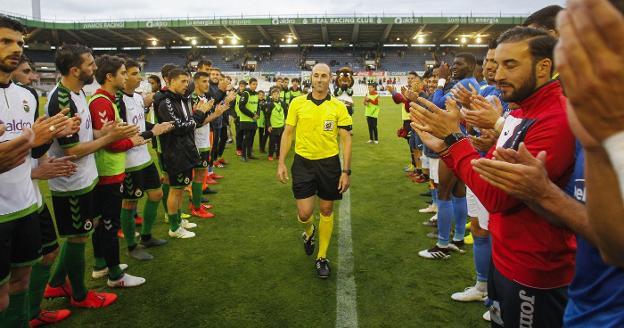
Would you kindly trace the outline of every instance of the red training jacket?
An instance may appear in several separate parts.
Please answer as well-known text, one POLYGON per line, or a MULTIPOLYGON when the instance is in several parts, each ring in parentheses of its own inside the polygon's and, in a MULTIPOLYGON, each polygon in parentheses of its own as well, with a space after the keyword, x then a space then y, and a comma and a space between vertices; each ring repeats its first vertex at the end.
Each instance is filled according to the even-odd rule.
MULTIPOLYGON (((547 289, 565 286, 570 284, 574 274, 576 243, 575 235, 570 230, 552 225, 545 218, 541 217, 521 201, 484 181, 472 168, 471 161, 480 157, 467 138, 451 146, 447 155, 442 158, 446 164, 475 194, 490 213, 489 230, 492 236, 492 256, 494 265, 499 272, 508 279, 529 287, 547 289)), ((519 104, 520 108, 512 112, 505 122, 505 126, 499 140, 499 146, 516 148, 523 141, 530 153, 534 155, 543 150, 547 152, 546 168, 550 179, 562 188, 568 180, 575 161, 575 139, 569 127, 566 115, 566 99, 563 95, 559 81, 552 81, 539 89, 519 104)), ((495 146, 485 157, 491 158, 495 146)))
MULTIPOLYGON (((111 102, 116 102, 115 96, 102 89, 98 89, 94 94, 104 94, 109 100, 102 98, 97 98, 90 103, 89 108, 92 119, 92 125, 94 130, 100 130, 106 122, 115 121, 115 114, 113 106, 111 102)), ((123 152, 127 151, 133 147, 133 142, 129 139, 124 139, 108 144, 105 149, 112 152, 123 152)), ((115 176, 100 176, 98 184, 102 185, 122 183, 126 174, 123 173, 115 176)))
POLYGON ((403 103, 405 112, 409 113, 410 107, 410 101, 405 98, 400 92, 393 92, 392 94, 392 98, 395 103, 398 104, 399 104, 403 103))

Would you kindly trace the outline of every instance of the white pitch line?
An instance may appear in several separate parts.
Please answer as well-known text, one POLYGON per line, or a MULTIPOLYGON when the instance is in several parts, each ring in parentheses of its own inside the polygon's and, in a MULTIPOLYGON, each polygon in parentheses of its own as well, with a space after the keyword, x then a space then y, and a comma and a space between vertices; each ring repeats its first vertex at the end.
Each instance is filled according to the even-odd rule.
POLYGON ((339 265, 337 275, 337 288, 336 295, 337 299, 336 320, 336 328, 358 328, 357 302, 356 285, 353 272, 354 263, 353 260, 352 237, 351 221, 350 212, 351 208, 350 195, 350 190, 344 193, 339 209, 339 224, 338 253, 339 265))

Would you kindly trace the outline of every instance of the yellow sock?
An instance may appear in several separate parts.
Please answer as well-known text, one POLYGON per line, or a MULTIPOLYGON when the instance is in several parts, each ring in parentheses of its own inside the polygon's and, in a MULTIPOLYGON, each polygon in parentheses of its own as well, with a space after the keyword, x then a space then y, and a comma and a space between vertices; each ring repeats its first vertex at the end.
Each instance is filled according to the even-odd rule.
POLYGON ((326 255, 332 234, 333 228, 333 221, 334 217, 333 213, 329 216, 325 216, 321 214, 320 216, 319 231, 319 248, 318 252, 317 259, 322 258, 327 258, 327 255, 326 255))
POLYGON ((303 224, 304 224, 304 229, 306 236, 310 237, 309 236, 313 233, 313 230, 314 216, 311 216, 308 221, 302 221, 301 218, 298 217, 298 221, 303 224))

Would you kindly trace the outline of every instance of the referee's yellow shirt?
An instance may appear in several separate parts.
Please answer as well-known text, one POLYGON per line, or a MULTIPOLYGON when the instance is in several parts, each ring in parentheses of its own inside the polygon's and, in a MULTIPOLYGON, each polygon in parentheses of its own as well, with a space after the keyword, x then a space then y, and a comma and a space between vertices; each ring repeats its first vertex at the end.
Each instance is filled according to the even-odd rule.
POLYGON ((352 127, 352 118, 348 113, 346 106, 342 102, 328 94, 326 98, 321 101, 313 100, 311 93, 306 96, 302 96, 294 98, 289 106, 287 118, 285 123, 294 127, 296 136, 295 143, 295 153, 307 159, 314 160, 328 158, 337 155, 339 151, 338 139, 337 141, 339 127, 352 127))

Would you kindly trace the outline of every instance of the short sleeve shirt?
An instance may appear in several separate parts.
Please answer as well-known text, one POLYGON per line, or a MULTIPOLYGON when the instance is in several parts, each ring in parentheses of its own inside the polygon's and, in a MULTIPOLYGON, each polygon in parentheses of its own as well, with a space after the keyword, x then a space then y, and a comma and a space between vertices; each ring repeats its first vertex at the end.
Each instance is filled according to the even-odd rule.
POLYGON ((297 97, 291 102, 286 120, 286 124, 295 127, 295 153, 307 159, 314 160, 328 158, 339 154, 339 147, 337 138, 339 128, 350 128, 352 124, 352 119, 347 110, 346 105, 329 94, 322 102, 314 101, 311 94, 306 97, 297 97))

